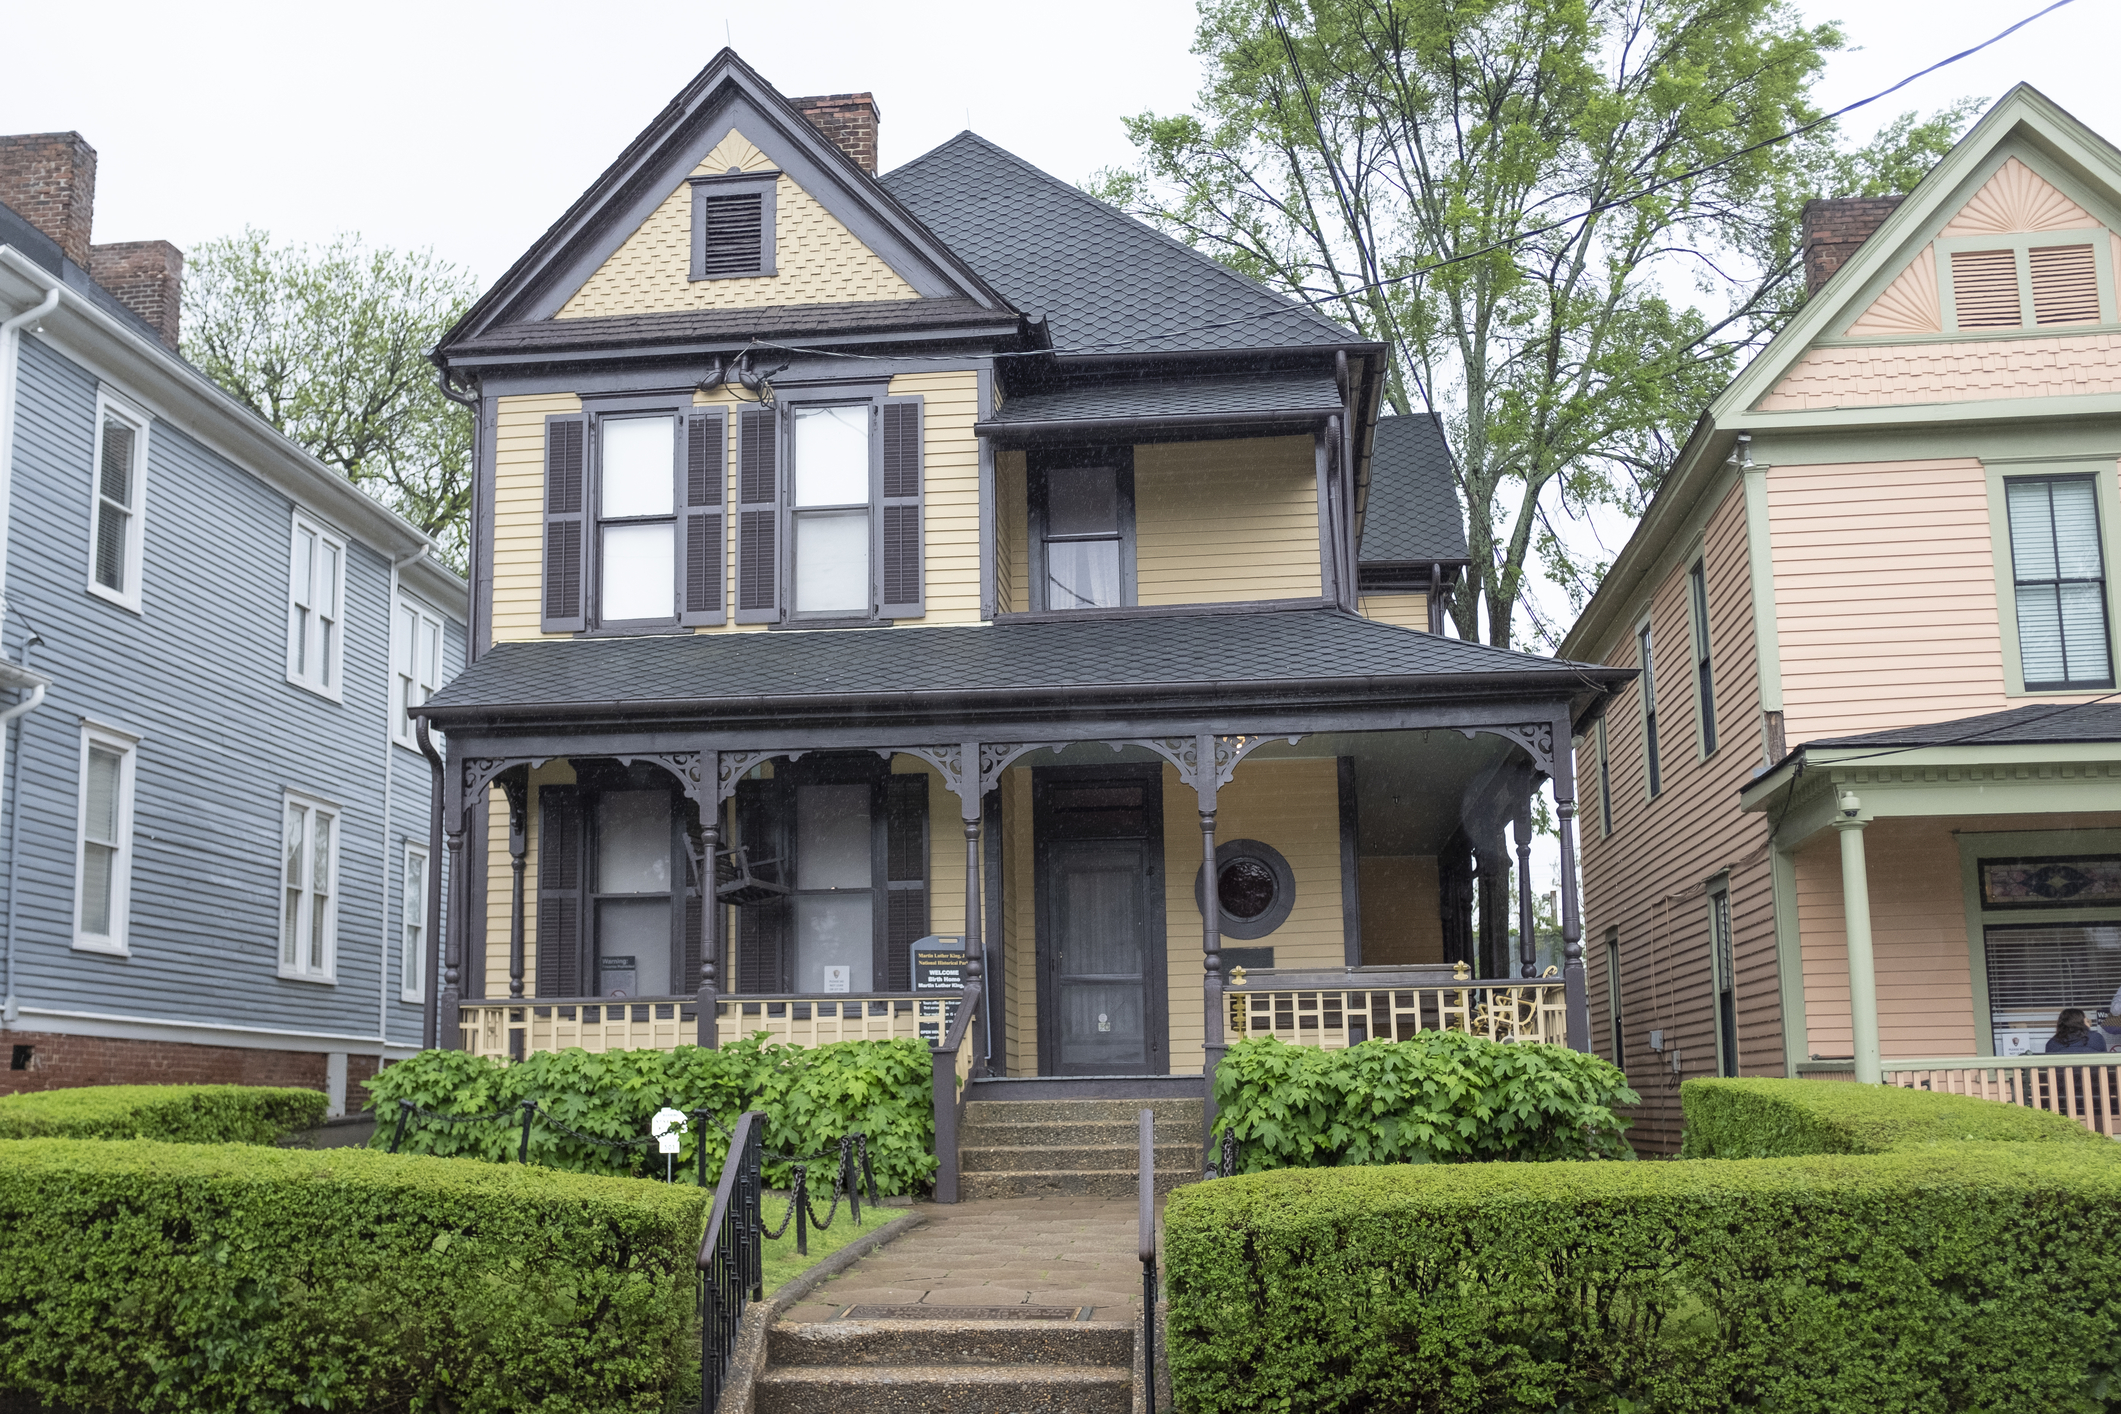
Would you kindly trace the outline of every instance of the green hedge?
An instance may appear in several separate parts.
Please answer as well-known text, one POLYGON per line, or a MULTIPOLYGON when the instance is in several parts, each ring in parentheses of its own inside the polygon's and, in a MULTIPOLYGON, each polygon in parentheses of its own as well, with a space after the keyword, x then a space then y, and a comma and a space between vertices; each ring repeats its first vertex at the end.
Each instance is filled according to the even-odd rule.
POLYGON ((66 1088, 0 1097, 0 1139, 47 1137, 114 1139, 146 1138, 172 1142, 270 1144, 290 1133, 314 1127, 323 1121, 329 1100, 323 1092, 303 1089, 218 1085, 115 1085, 66 1088))
MULTIPOLYGON (((511 1111, 510 1120, 454 1127, 424 1121, 409 1125, 401 1151, 517 1162, 521 1131, 511 1114, 530 1099, 570 1129, 602 1139, 637 1140, 646 1137, 651 1116, 666 1105, 689 1113, 707 1108, 726 1126, 746 1109, 762 1110, 770 1117, 764 1141, 767 1151, 793 1156, 835 1155, 842 1135, 864 1132, 880 1193, 909 1194, 930 1184, 934 1173, 931 1051, 923 1041, 841 1042, 815 1048, 770 1044, 755 1036, 725 1047, 590 1053, 576 1048, 504 1064, 458 1051, 428 1051, 386 1068, 369 1086, 378 1121, 372 1147, 387 1148, 393 1137, 399 1100, 410 1099, 423 1109, 459 1116, 511 1111)), ((576 1140, 541 1118, 532 1123, 530 1163, 582 1172, 662 1176, 665 1164, 653 1150, 619 1150, 576 1140)), ((720 1129, 706 1129, 709 1183, 717 1178, 728 1140, 720 1129)), ((688 1181, 696 1171, 697 1135, 686 1135, 676 1169, 688 1181)), ((768 1160, 765 1177, 775 1185, 789 1183, 789 1164, 768 1160)), ((830 1176, 813 1168, 813 1179, 829 1193, 830 1176)))
POLYGON ((1171 1373, 1179 1409, 1195 1414, 1271 1411, 1608 1411, 1612 1414, 1677 1414, 1681 1411, 2090 1411, 2110 1409, 2121 1348, 2121 1164, 2101 1148, 2071 1144, 1936 1145, 1884 1155, 1740 1161, 1462 1165, 1282 1171, 1179 1188, 1165 1211, 1171 1373))
POLYGON ((1270 1036, 1232 1043, 1216 1074, 1217 1130, 1237 1135, 1242 1172, 1352 1164, 1630 1157, 1616 1108, 1638 1102, 1619 1069, 1593 1055, 1542 1044, 1502 1044, 1454 1031, 1424 1031, 1405 1041, 1372 1040, 1338 1052, 1284 1043, 1270 1036))
POLYGON ((364 1411, 662 1411, 697 1395, 697 1343, 693 1338, 694 1260, 710 1196, 694 1188, 360 1151, 31 1140, 0 1144, 0 1386, 51 1405, 155 1414, 220 1414, 301 1408, 364 1411))
POLYGON ((1682 1158, 1767 1158, 1817 1154, 1881 1154, 1917 1145, 1954 1142, 2038 1142, 2097 1145, 2110 1143, 2067 1116, 1982 1099, 1893 1086, 1862 1085, 1839 1081, 1764 1079, 1693 1079, 1680 1085, 1684 1121, 1682 1158))

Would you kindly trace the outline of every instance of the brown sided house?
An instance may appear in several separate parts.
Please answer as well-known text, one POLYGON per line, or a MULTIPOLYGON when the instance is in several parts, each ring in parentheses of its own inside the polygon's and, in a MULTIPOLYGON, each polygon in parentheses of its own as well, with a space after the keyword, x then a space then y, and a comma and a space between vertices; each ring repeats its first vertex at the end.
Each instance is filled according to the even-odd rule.
POLYGON ((1644 1100, 1638 1137, 1654 1149, 1677 1142, 1679 1082, 1705 1075, 1829 1076, 1948 1089, 2074 1109, 2109 1127, 2115 1107, 2076 1096, 2078 1086, 2113 1088, 2108 1065, 2048 1071, 2039 1056, 2066 1006, 2101 1015, 2121 981, 2121 708, 2115 700, 2115 626, 2121 622, 2121 432, 2121 152, 2023 85, 2004 98, 1904 201, 1816 202, 1807 213, 1808 307, 1706 411, 1647 515, 1562 647, 1562 656, 1642 669, 1640 677, 1577 731, 1585 800, 1585 937, 1597 1049, 1621 1062, 1644 1100))

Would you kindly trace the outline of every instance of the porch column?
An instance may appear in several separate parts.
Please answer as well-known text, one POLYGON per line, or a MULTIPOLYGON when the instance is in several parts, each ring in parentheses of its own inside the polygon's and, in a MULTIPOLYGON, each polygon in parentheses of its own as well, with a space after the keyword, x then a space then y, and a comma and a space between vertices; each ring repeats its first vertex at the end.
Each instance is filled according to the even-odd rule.
POLYGON ((712 1049, 718 1045, 717 1007, 718 959, 721 907, 719 903, 717 865, 722 804, 719 751, 705 751, 701 765, 701 785, 696 797, 701 819, 702 859, 699 872, 701 898, 700 951, 700 975, 696 998, 697 1016, 696 1045, 712 1049))
POLYGON ((509 823, 508 847, 511 859, 512 883, 510 922, 509 995, 515 999, 524 995, 525 955, 525 875, 527 840, 527 810, 528 768, 510 772, 499 780, 508 805, 509 823))
POLYGON ((426 925, 422 931, 422 955, 419 961, 421 989, 423 1000, 422 1048, 432 1049, 440 1046, 439 1008, 440 974, 447 929, 443 911, 446 896, 443 887, 445 795, 445 765, 424 715, 415 719, 414 734, 419 748, 430 765, 431 779, 425 919, 426 925))
POLYGON ((1874 1084, 1882 1082, 1875 967, 1863 831, 1867 822, 1860 817, 1861 801, 1854 793, 1845 791, 1839 797, 1840 817, 1832 822, 1840 835, 1843 903, 1850 988, 1850 1012, 1856 1082, 1874 1084))
POLYGON ((466 859, 467 811, 460 806, 452 818, 444 819, 449 878, 443 976, 438 1005, 437 1046, 450 1049, 462 1049, 460 1006, 461 971, 468 924, 469 877, 466 859))
POLYGON ((1212 1175, 1217 1166, 1212 1133, 1218 1113, 1214 1084, 1226 1048, 1224 991, 1220 960, 1220 917, 1216 835, 1218 782, 1215 735, 1198 735, 1196 785, 1203 854, 1204 1047, 1204 1090, 1202 1158, 1205 1170, 1212 1175))
POLYGON ((1520 977, 1529 979, 1537 976, 1536 919, 1530 873, 1531 843, 1531 816, 1528 798, 1512 822, 1516 850, 1520 977))

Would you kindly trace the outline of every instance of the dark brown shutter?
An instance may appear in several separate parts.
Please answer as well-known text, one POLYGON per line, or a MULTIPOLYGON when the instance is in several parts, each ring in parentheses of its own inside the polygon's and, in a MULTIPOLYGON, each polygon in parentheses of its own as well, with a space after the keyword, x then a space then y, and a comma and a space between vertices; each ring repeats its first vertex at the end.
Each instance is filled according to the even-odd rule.
POLYGON ((680 552, 682 556, 680 622, 683 626, 718 625, 725 621, 724 592, 725 581, 723 499, 726 480, 726 435, 721 411, 691 413, 685 420, 686 448, 680 487, 680 552))
POLYGON ((881 513, 879 590, 880 615, 885 618, 911 618, 924 616, 922 484, 922 402, 918 399, 886 400, 880 409, 881 513))
POLYGON ((778 444, 776 415, 772 409, 746 408, 739 415, 737 622, 772 622, 779 619, 778 594, 779 565, 777 552, 779 511, 778 444))
MULTIPOLYGON (((774 897, 737 908, 737 990, 746 993, 776 993, 788 990, 789 947, 791 907, 787 899, 774 897)), ((792 862, 787 857, 786 811, 777 808, 788 796, 774 780, 739 781, 736 796, 739 842, 750 851, 754 863, 776 858, 781 861, 779 878, 790 877, 792 862)))
POLYGON ((584 577, 586 521, 585 508, 586 425, 583 416, 546 418, 544 562, 541 626, 545 632, 575 632, 587 628, 584 577))
POLYGON ((925 774, 893 774, 886 781, 887 891, 886 946, 887 964, 879 984, 884 991, 909 989, 911 945, 930 931, 928 879, 929 845, 929 777, 925 774))
POLYGON ((537 872, 536 996, 545 997, 571 997, 583 995, 582 938, 582 815, 580 797, 573 786, 546 786, 539 788, 539 826, 537 872))

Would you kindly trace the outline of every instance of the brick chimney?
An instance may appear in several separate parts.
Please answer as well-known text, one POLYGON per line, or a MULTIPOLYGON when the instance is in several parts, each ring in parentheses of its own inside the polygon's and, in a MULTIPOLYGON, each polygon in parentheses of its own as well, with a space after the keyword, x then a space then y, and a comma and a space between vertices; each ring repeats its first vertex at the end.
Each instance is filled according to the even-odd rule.
POLYGON ((877 141, 880 113, 870 92, 793 98, 789 101, 811 122, 814 127, 866 172, 874 176, 878 169, 877 141))
POLYGON ((141 241, 91 246, 88 267, 91 278, 154 329, 166 347, 175 351, 179 342, 183 253, 167 241, 141 241))
POLYGON ((1831 277, 1892 214, 1905 197, 1820 199, 1809 202, 1803 207, 1801 246, 1804 262, 1807 297, 1817 292, 1831 277))
POLYGON ((90 262, 90 243, 96 171, 96 152, 77 131, 0 136, 0 204, 5 204, 60 246, 63 255, 86 270, 90 262))

